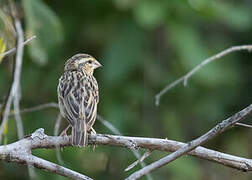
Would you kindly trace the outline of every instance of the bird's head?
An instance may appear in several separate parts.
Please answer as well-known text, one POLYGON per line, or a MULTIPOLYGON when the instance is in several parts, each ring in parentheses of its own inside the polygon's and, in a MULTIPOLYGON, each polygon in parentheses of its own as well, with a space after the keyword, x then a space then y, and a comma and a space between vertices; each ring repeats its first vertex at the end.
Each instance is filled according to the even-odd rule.
POLYGON ((77 54, 75 55, 66 61, 64 70, 66 71, 77 70, 82 71, 88 74, 88 75, 92 75, 94 70, 95 69, 102 66, 95 58, 90 55, 86 54, 77 54))

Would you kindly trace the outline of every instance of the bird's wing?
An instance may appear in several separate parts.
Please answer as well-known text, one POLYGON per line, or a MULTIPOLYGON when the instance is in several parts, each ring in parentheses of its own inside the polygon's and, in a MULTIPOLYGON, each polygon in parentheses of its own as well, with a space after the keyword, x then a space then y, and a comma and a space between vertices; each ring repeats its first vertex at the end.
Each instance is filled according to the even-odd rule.
POLYGON ((71 73, 61 78, 58 88, 58 93, 60 109, 62 113, 62 114, 69 122, 72 126, 73 126, 76 120, 76 119, 83 120, 84 120, 87 125, 89 130, 92 126, 96 118, 97 106, 99 100, 98 91, 98 86, 96 81, 94 77, 90 78, 83 76, 80 77, 73 73, 71 73))
POLYGON ((82 106, 84 107, 85 113, 85 120, 89 130, 92 126, 96 118, 98 100, 98 87, 95 79, 93 78, 95 77, 87 77, 81 81, 82 86, 83 90, 83 102, 82 106))
POLYGON ((80 113, 83 111, 80 109, 84 108, 81 106, 82 100, 82 87, 80 87, 80 83, 76 78, 78 77, 72 73, 70 74, 71 73, 67 74, 64 74, 61 79, 58 88, 58 95, 59 105, 61 113, 69 122, 72 126, 73 126, 77 118, 78 119, 85 119, 85 113, 80 113))

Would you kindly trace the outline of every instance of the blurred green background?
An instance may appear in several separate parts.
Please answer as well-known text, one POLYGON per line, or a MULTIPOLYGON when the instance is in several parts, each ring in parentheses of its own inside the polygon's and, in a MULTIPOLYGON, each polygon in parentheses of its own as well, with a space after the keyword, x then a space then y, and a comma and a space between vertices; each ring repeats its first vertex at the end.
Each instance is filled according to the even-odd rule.
MULTIPOLYGON (((219 0, 168 0, 144 0, 140 1, 132 0, 76 0, 72 1, 40 0, 17 0, 16 2, 27 38, 34 34, 38 36, 25 49, 22 73, 22 94, 21 107, 25 108, 49 102, 57 102, 56 88, 66 59, 77 53, 89 53, 98 59, 104 66, 95 72, 100 90, 100 100, 98 113, 115 126, 123 135, 165 138, 185 142, 189 141, 201 135, 222 120, 232 115, 252 102, 252 54, 245 52, 236 52, 222 58, 202 69, 190 79, 185 89, 181 84, 174 88, 162 97, 159 108, 155 106, 154 96, 168 84, 185 74, 203 60, 231 46, 237 45, 252 44, 252 1, 246 0, 237 1, 219 0)), ((98 146, 94 151, 89 147, 84 149, 67 147, 61 153, 66 167, 85 174, 95 179, 123 179, 138 169, 139 165, 128 172, 123 172, 125 168, 136 159, 130 150, 123 148, 104 146, 98 146)), ((187 180, 188 179, 201 180, 232 179, 247 180, 252 178, 251 173, 245 173, 210 162, 192 157, 185 156, 151 174, 153 179, 187 180)), ((227 131, 209 142, 205 146, 212 149, 248 158, 252 157, 251 130, 237 127, 227 131)), ((25 134, 29 134, 38 128, 44 128, 47 135, 52 135, 58 111, 52 108, 22 115, 24 126, 25 134)), ((15 41, 12 27, 9 23, 8 4, 6 0, 0 0, 0 35, 7 44, 7 49, 13 47, 15 41)), ((0 104, 4 101, 11 83, 13 56, 7 56, 0 65, 0 104)), ((12 163, 0 162, 0 179, 28 179, 27 167, 12 163)), ((55 150, 42 149, 34 151, 36 155, 57 163, 55 150)), ((8 125, 7 144, 17 140, 15 120, 11 118, 8 125)), ((36 169, 37 179, 54 179, 58 180, 66 178, 36 169)), ((163 152, 155 152, 145 161, 148 164, 168 154, 163 152)), ((94 127, 97 133, 112 133, 97 120, 94 127)), ((64 119, 60 130, 68 125, 64 119)), ((243 122, 251 123, 251 118, 243 122)))

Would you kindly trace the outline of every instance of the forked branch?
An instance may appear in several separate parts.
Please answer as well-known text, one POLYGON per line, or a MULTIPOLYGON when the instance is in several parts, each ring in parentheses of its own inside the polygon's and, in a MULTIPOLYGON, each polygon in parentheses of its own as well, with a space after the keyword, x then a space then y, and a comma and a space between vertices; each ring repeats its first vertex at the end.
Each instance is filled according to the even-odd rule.
MULTIPOLYGON (((240 111, 234 115, 224 120, 206 133, 198 138, 184 145, 180 148, 174 152, 163 158, 145 167, 134 173, 127 178, 127 180, 133 180, 138 179, 147 174, 173 161, 196 148, 197 147, 203 144, 212 139, 221 133, 222 133, 233 126, 238 122, 244 119, 250 115, 252 111, 252 104, 240 111)), ((252 166, 247 164, 247 169, 252 169, 252 166)))

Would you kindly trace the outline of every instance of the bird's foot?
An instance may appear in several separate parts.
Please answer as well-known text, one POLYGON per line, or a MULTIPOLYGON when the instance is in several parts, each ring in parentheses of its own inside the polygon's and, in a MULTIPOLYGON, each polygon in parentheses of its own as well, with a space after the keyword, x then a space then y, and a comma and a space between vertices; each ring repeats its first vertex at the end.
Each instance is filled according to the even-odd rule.
POLYGON ((70 127, 70 125, 68 125, 67 128, 66 128, 61 132, 60 136, 67 136, 67 131, 70 127))
MULTIPOLYGON (((91 127, 91 133, 92 135, 96 135, 96 131, 91 127)), ((93 150, 92 148, 93 152, 97 146, 95 143, 93 146, 93 150)))
POLYGON ((97 135, 95 134, 97 134, 95 130, 91 127, 91 134, 97 135))

